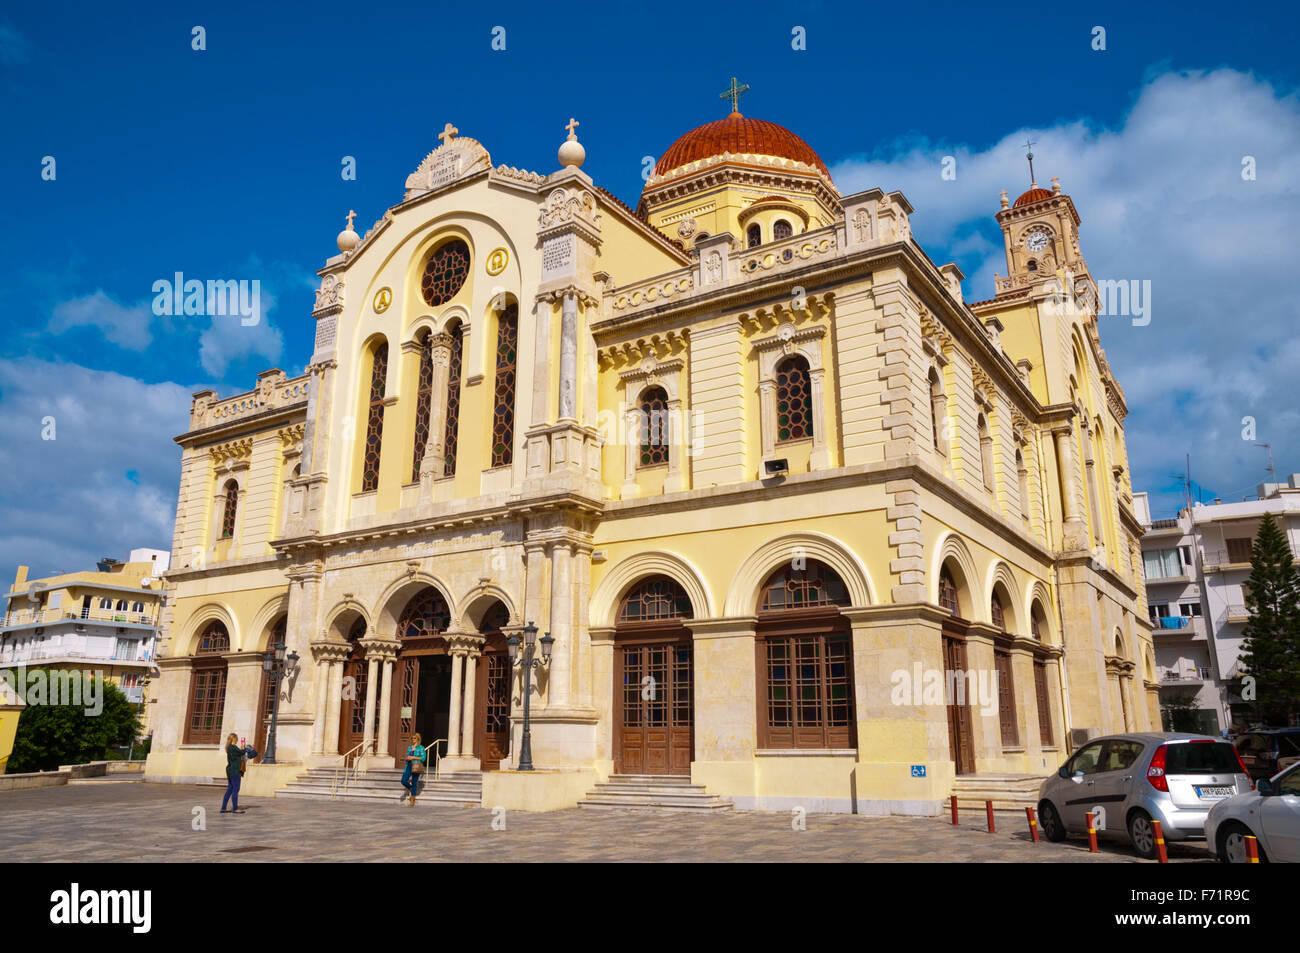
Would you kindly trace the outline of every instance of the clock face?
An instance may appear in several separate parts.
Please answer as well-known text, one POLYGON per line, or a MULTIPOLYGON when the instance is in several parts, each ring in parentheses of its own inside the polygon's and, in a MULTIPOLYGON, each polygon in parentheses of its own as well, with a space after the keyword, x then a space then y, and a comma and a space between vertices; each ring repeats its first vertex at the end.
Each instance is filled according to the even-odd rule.
POLYGON ((1046 249, 1049 243, 1049 236, 1046 231, 1039 229, 1030 232, 1026 238, 1026 246, 1029 251, 1037 253, 1046 249))

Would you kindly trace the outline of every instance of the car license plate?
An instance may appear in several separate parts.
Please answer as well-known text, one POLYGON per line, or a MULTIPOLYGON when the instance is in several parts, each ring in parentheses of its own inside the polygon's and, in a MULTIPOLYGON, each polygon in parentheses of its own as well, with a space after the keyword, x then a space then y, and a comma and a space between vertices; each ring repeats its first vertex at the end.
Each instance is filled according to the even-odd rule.
POLYGON ((1234 792, 1233 787, 1223 786, 1197 786, 1195 789, 1199 797, 1203 798, 1225 798, 1231 796, 1234 792))

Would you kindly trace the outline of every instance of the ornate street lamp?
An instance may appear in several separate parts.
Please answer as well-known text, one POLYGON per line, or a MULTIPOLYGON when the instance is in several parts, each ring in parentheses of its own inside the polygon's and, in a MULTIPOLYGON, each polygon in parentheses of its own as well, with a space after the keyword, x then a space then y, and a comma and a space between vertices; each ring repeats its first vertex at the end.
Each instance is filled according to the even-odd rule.
POLYGON ((525 771, 533 770, 531 754, 530 708, 531 674, 533 669, 549 667, 554 640, 548 631, 540 641, 541 647, 541 658, 536 657, 537 634, 538 628, 530 621, 524 628, 524 641, 522 655, 520 651, 520 641, 517 635, 513 635, 506 641, 511 665, 522 669, 524 677, 523 689, 524 701, 524 723, 518 770, 525 771))
POLYGON ((263 670, 271 685, 273 694, 271 718, 263 764, 276 764, 275 758, 279 694, 279 684, 297 665, 300 656, 296 652, 286 653, 286 644, 278 640, 269 646, 263 657, 263 670))

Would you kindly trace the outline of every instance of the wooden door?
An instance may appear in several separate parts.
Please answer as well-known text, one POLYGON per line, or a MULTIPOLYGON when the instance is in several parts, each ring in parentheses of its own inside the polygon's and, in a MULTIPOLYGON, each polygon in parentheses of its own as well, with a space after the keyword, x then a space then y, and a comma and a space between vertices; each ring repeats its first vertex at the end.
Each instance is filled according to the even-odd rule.
POLYGON ((498 770, 501 761, 510 754, 510 719, 511 669, 503 638, 500 647, 494 646, 492 638, 477 663, 475 695, 475 729, 474 752, 480 759, 482 770, 498 770))
MULTIPOLYGON (((951 755, 956 765, 956 775, 973 774, 975 770, 972 721, 968 698, 963 697, 961 705, 956 703, 956 698, 948 698, 947 715, 951 755)), ((952 681, 949 672, 958 672, 963 680, 967 669, 965 643, 962 639, 945 635, 942 640, 946 688, 952 681)))
POLYGON ((693 751, 693 652, 691 642, 685 637, 668 641, 638 641, 621 644, 616 647, 615 683, 615 772, 623 774, 689 775, 693 751))
MULTIPOLYGON (((416 716, 419 692, 419 657, 412 655, 401 656, 394 662, 393 681, 393 707, 390 713, 389 750, 393 753, 396 767, 405 767, 404 757, 416 727, 416 716)), ((437 739, 429 738, 421 741, 427 745, 437 739)))

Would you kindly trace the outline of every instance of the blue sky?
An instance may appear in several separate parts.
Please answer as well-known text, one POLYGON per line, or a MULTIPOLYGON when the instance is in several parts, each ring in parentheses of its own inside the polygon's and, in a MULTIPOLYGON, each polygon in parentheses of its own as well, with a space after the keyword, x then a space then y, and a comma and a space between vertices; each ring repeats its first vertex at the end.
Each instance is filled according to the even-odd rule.
POLYGON ((549 173, 568 118, 576 115, 594 179, 635 205, 645 156, 657 156, 682 132, 727 112, 718 95, 733 73, 751 86, 741 110, 791 127, 820 152, 844 193, 875 186, 904 189, 916 208, 914 231, 935 262, 959 261, 970 300, 989 297, 1002 246, 993 216, 1002 187, 1014 196, 1029 183, 1019 143, 1032 134, 1040 181, 1057 173, 1081 212, 1083 249, 1096 276, 1153 280, 1153 323, 1102 322, 1102 341, 1130 400, 1129 440, 1135 485, 1158 492, 1157 515, 1171 515, 1185 452, 1207 493, 1238 498, 1264 478, 1265 453, 1240 438, 1241 418, 1252 415, 1282 474, 1300 468, 1290 343, 1298 309, 1289 287, 1300 220, 1300 78, 1294 6, 1181 4, 1084 4, 1053 12, 1041 4, 839 4, 382 6, 320 2, 307 7, 241 4, 33 5, 0 13, 0 101, 5 102, 0 246, 7 268, 0 290, 0 568, 29 562, 35 572, 79 568, 137 545, 169 548, 178 470, 173 436, 185 429, 190 392, 212 386, 223 395, 252 387, 257 371, 275 365, 297 374, 310 356, 314 279, 351 207, 361 232, 402 196, 402 185, 448 120, 486 145, 496 162, 549 173), (191 277, 260 279, 267 319, 250 331, 234 319, 157 318, 149 311, 152 283, 180 271, 191 277), (1240 158, 1257 156, 1258 180, 1240 181, 1240 158), (958 180, 941 182, 938 162, 957 156, 958 180), (356 157, 356 181, 340 178, 342 157, 356 157), (41 440, 43 417, 56 417, 57 440, 41 440), (193 26, 206 28, 206 51, 191 50, 193 26), (1106 50, 1092 50, 1092 27, 1106 27, 1106 50), (807 50, 791 49, 793 27, 806 28, 807 50), (41 180, 43 156, 56 160, 56 180, 41 180), (505 27, 505 52, 490 48, 495 26, 505 27))

